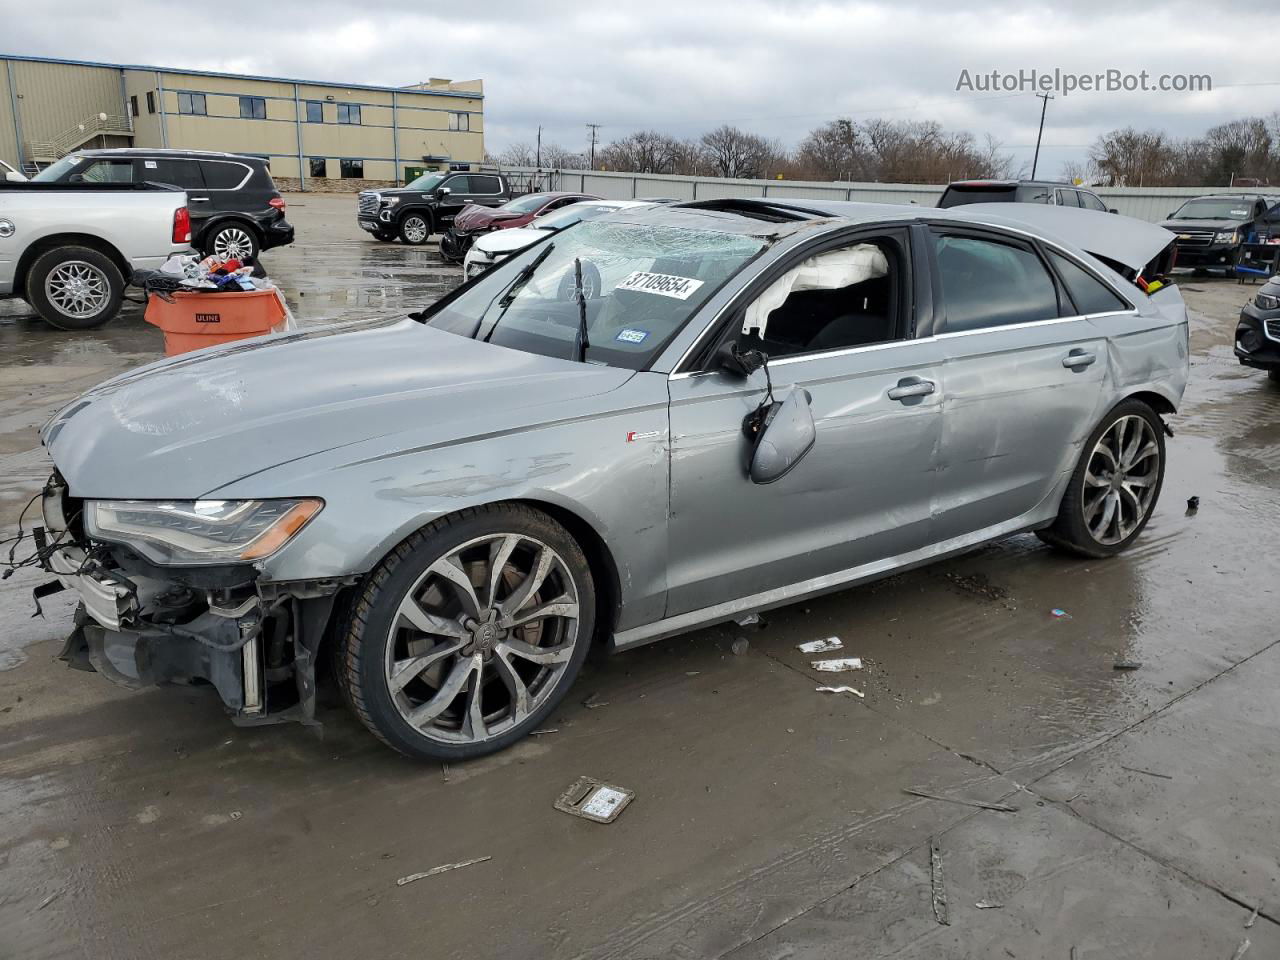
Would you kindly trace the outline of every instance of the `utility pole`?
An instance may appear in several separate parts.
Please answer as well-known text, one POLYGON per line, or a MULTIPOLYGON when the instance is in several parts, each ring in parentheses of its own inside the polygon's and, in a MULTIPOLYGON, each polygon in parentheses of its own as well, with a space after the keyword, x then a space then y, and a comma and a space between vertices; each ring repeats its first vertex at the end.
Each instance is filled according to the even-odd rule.
POLYGON ((1035 179, 1045 118, 1045 114, 1047 109, 1047 101, 1055 98, 1051 95, 1047 94, 1036 94, 1035 96, 1042 99, 1042 110, 1039 128, 1033 161, 1033 165, 1031 173, 1031 179, 1035 179))
POLYGON ((594 165, 595 149, 598 137, 597 135, 600 124, 592 123, 585 124, 590 131, 589 168, 594 170, 594 165))

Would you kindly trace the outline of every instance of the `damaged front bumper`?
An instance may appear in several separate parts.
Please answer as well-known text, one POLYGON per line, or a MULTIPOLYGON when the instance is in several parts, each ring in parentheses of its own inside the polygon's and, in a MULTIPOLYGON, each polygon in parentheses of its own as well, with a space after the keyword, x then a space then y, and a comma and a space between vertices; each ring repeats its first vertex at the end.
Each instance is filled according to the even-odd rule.
POLYGON ((213 687, 236 722, 248 724, 293 720, 314 724, 316 653, 328 624, 338 591, 355 580, 264 582, 253 565, 159 568, 121 546, 88 541, 78 521, 79 510, 56 475, 45 488, 43 503, 43 566, 80 599, 73 630, 60 656, 73 667, 95 671, 128 688, 175 683, 207 683, 213 687))

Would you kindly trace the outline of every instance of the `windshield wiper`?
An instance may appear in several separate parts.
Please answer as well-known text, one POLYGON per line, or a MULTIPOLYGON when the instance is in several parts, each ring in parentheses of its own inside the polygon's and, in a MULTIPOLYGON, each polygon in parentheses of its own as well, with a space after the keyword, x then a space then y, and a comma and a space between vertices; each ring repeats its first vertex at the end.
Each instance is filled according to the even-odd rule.
POLYGON ((587 303, 583 287, 583 280, 581 262, 580 258, 575 258, 574 264, 575 276, 575 294, 578 305, 579 317, 579 325, 575 341, 575 348, 579 362, 586 363, 586 353, 589 347, 587 311, 587 303))
MULTIPOLYGON (((519 291, 528 281, 537 269, 546 259, 554 249, 554 243, 548 243, 546 247, 537 257, 524 267, 504 290, 495 300, 499 304, 500 310, 494 322, 482 339, 487 343, 502 320, 507 310, 514 301, 519 291)), ((484 318, 495 301, 490 301, 489 305, 481 315, 477 332, 483 325, 484 318)))

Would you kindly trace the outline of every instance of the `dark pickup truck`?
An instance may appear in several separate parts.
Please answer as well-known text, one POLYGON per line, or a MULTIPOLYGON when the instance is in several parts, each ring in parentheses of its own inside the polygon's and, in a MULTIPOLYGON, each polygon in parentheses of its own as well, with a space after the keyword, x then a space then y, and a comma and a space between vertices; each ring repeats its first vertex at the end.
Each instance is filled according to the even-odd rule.
POLYGON ((357 215, 359 226, 380 240, 389 241, 398 238, 407 245, 422 245, 434 233, 443 233, 450 227, 456 214, 468 205, 497 207, 511 199, 512 195, 507 179, 499 174, 464 172, 433 172, 422 176, 403 187, 361 192, 358 197, 357 215))

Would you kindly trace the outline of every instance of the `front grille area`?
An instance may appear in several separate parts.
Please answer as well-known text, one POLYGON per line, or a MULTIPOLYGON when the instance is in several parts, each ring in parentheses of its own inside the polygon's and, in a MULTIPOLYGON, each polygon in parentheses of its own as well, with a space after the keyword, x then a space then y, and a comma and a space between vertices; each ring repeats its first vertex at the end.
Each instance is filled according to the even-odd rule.
POLYGON ((358 215, 376 216, 379 208, 380 199, 378 193, 365 193, 363 192, 358 195, 358 215))
POLYGON ((1280 341, 1280 319, 1269 319, 1264 322, 1265 332, 1269 338, 1276 341, 1280 341))
POLYGON ((1200 247, 1210 245, 1215 231, 1209 230, 1199 230, 1189 229, 1178 232, 1176 244, 1181 247, 1200 247))

